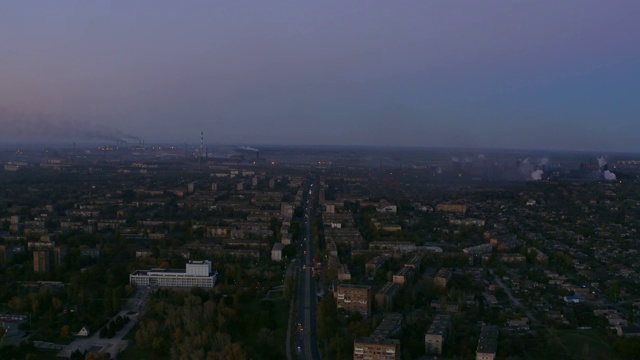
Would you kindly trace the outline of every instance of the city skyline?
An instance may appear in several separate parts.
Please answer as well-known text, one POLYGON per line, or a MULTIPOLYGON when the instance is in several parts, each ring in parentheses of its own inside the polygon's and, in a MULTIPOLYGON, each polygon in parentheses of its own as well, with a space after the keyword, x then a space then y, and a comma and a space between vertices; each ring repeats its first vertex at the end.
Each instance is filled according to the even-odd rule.
POLYGON ((141 139, 149 142, 198 143, 200 131, 204 131, 207 144, 366 145, 605 151, 639 151, 633 134, 640 132, 640 107, 633 96, 640 90, 640 49, 632 45, 640 27, 634 17, 640 5, 631 1, 618 1, 615 6, 602 2, 454 2, 363 3, 325 2, 312 5, 286 1, 270 4, 187 2, 88 3, 68 1, 52 4, 9 1, 0 4, 0 42, 5 50, 0 69, 0 141, 103 141, 116 138, 141 139))

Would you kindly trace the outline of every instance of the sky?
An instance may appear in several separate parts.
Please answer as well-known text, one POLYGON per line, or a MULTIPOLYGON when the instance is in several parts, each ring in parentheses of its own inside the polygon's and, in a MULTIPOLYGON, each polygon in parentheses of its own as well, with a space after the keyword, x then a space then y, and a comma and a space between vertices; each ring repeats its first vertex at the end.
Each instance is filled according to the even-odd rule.
POLYGON ((640 1, 542 0, 354 1, 197 1, 56 1, 4 0, 0 2, 0 141, 63 141, 144 139, 147 144, 160 142, 199 143, 201 130, 209 144, 360 145, 620 151, 640 151, 640 1))

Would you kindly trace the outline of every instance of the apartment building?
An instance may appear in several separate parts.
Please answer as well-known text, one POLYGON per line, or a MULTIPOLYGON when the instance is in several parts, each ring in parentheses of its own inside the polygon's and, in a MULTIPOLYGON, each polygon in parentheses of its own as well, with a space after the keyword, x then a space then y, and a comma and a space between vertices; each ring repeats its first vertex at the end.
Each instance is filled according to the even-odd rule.
POLYGON ((395 339, 385 339, 369 337, 359 337, 354 340, 354 347, 353 360, 400 360, 400 341, 395 339))
POLYGON ((365 285, 358 285, 342 284, 337 287, 335 294, 337 302, 337 308, 341 308, 347 310, 347 311, 360 312, 365 318, 371 316, 371 286, 365 285))
POLYGON ((436 316, 429 329, 425 336, 425 349, 427 354, 431 354, 438 355, 442 354, 443 344, 447 337, 448 330, 451 320, 451 315, 436 315, 436 316))
POLYGON ((480 336, 478 342, 476 353, 476 360, 495 360, 497 350, 499 333, 499 328, 496 326, 482 325, 480 336))

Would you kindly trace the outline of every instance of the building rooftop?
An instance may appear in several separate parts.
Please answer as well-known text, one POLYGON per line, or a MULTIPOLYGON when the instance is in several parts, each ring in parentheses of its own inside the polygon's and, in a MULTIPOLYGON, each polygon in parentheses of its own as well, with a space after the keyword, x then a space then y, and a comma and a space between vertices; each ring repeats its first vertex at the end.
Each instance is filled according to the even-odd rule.
POLYGON ((477 347, 477 353, 496 353, 498 344, 499 330, 497 326, 482 325, 480 336, 477 347))
POLYGON ((402 325, 403 315, 399 313, 386 313, 382 321, 371 335, 371 337, 376 338, 388 338, 396 334, 400 329, 402 325))
POLYGON ((364 289, 368 290, 371 289, 371 286, 367 285, 363 285, 347 284, 340 284, 342 285, 338 285, 338 289, 364 289))
POLYGON ((380 294, 389 296, 393 296, 399 290, 400 286, 398 283, 392 282, 390 282, 385 284, 385 286, 378 291, 377 294, 380 294))
POLYGON ((391 345, 398 345, 400 344, 400 340, 394 339, 378 338, 370 337, 359 337, 355 339, 356 344, 357 343, 368 344, 391 345))
POLYGON ((449 315, 444 315, 438 314, 434 319, 426 335, 444 335, 447 331, 450 322, 451 316, 449 315))

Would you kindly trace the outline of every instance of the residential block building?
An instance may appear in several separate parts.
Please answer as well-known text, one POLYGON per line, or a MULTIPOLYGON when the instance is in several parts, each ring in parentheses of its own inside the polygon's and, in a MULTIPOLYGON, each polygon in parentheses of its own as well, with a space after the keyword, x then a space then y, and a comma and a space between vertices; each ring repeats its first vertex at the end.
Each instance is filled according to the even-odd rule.
POLYGON ((371 290, 371 286, 365 285, 358 285, 342 284, 337 287, 335 294, 337 302, 337 308, 341 308, 347 310, 347 311, 360 312, 365 318, 371 316, 371 301, 372 295, 371 290))
POLYGON ((452 274, 452 270, 448 268, 441 268, 437 273, 435 277, 434 278, 434 285, 437 287, 442 287, 446 288, 450 279, 452 274))
POLYGON ((425 336, 425 349, 427 354, 433 354, 438 355, 442 354, 443 344, 446 339, 451 319, 451 315, 440 315, 440 314, 435 317, 428 331, 425 336))
POLYGON ((496 326, 485 325, 482 326, 480 336, 478 342, 476 353, 476 360, 494 360, 496 355, 498 343, 499 332, 499 328, 496 326))
POLYGON ((400 341, 395 339, 384 339, 369 337, 359 337, 354 340, 354 347, 353 360, 400 360, 400 341))

